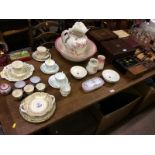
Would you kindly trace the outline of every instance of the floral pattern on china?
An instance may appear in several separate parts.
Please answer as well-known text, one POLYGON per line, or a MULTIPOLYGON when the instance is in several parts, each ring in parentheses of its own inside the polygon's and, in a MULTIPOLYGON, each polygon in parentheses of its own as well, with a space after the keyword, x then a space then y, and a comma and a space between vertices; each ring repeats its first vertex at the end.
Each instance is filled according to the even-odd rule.
POLYGON ((67 29, 69 30, 64 30, 61 35, 62 42, 63 42, 67 49, 69 49, 72 54, 78 55, 82 54, 85 50, 87 45, 87 41, 88 39, 86 35, 86 33, 88 30, 85 25, 81 22, 76 22, 72 27, 72 28, 67 29))
POLYGON ((34 66, 30 64, 20 61, 15 61, 10 64, 4 67, 1 73, 1 78, 4 78, 9 81, 15 81, 13 82, 24 80, 28 78, 32 75, 34 70, 34 66))

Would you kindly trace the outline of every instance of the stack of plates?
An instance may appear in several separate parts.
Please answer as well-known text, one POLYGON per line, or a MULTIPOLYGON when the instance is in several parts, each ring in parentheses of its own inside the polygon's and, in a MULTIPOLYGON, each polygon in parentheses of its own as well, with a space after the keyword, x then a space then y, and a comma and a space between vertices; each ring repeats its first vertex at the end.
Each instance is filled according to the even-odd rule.
POLYGON ((55 98, 54 96, 47 93, 41 92, 36 92, 24 99, 21 103, 19 109, 21 116, 27 121, 33 123, 39 123, 43 122, 47 120, 54 114, 56 107, 55 98))

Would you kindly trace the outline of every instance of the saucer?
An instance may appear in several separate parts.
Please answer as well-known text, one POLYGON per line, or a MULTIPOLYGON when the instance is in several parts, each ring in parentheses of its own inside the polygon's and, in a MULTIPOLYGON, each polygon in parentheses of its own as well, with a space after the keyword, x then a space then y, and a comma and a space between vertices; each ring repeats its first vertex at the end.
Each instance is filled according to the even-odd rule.
POLYGON ((105 80, 106 81, 110 83, 114 83, 119 81, 120 79, 120 75, 115 71, 111 69, 107 69, 103 71, 102 74, 102 75, 105 80))
POLYGON ((47 69, 46 65, 45 64, 44 62, 40 67, 41 71, 46 74, 54 74, 58 72, 59 71, 59 67, 56 63, 56 66, 54 70, 52 69, 47 69))
POLYGON ((37 61, 41 61, 40 62, 44 61, 50 57, 51 57, 51 54, 49 52, 45 57, 41 57, 43 58, 37 56, 35 52, 32 53, 32 58, 37 61))
MULTIPOLYGON (((48 82, 51 87, 58 89, 60 88, 60 84, 56 81, 55 76, 56 75, 53 75, 49 77, 48 82)), ((68 80, 66 76, 66 80, 65 83, 68 83, 68 80)))

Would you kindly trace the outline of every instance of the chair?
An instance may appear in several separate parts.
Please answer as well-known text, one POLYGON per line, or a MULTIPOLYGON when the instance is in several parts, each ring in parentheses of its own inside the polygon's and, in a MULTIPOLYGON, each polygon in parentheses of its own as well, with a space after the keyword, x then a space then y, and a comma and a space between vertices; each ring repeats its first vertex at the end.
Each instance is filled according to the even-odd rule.
POLYGON ((58 21, 42 20, 32 21, 34 20, 29 20, 29 29, 30 39, 31 45, 33 49, 40 45, 44 46, 48 48, 51 48, 54 44, 55 40, 59 35, 58 31, 59 27, 59 25, 58 21))

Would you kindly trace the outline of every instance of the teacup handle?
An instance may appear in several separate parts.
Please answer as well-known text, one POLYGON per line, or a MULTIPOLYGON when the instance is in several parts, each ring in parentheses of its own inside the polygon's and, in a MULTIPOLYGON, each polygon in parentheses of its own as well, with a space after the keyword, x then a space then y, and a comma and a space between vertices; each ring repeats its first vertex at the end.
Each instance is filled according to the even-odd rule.
POLYGON ((67 38, 69 37, 69 30, 64 30, 61 34, 62 42, 65 43, 67 42, 67 38))

